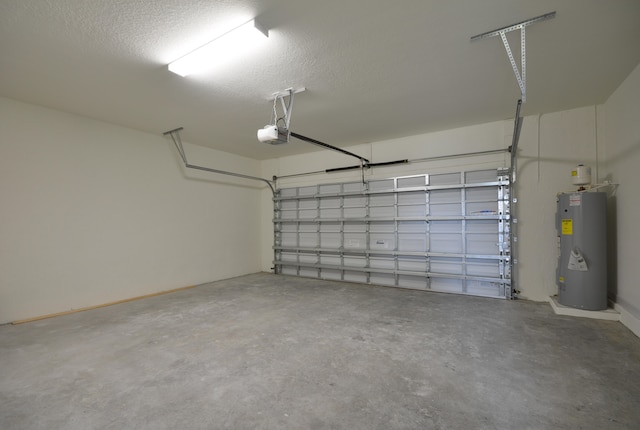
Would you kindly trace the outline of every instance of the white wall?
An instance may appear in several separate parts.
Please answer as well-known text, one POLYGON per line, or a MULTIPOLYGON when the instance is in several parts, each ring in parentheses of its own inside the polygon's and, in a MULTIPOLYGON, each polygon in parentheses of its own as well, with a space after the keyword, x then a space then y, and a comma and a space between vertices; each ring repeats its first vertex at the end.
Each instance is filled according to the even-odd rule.
POLYGON ((609 215, 610 231, 615 234, 617 240, 614 244, 611 262, 611 283, 613 288, 612 295, 621 313, 621 320, 640 337, 640 280, 638 269, 640 258, 640 231, 638 224, 640 215, 640 64, 610 97, 602 108, 602 119, 599 123, 600 133, 605 143, 603 154, 604 161, 601 176, 619 184, 610 206, 609 215))
POLYGON ((557 263, 557 246, 555 224, 556 194, 561 191, 566 191, 576 189, 571 183, 571 170, 580 162, 592 167, 594 174, 597 170, 596 107, 591 106, 571 110, 526 117, 521 136, 518 158, 518 178, 517 183, 518 197, 519 261, 519 287, 522 292, 522 297, 542 302, 558 292, 555 282, 555 270, 557 263))
MULTIPOLYGON (((169 138, 132 130, 57 111, 0 98, 0 323, 85 307, 258 271, 260 267, 260 184, 184 169, 169 138)), ((259 170, 259 162, 195 146, 186 145, 191 163, 252 174, 259 170)))
MULTIPOLYGON (((570 171, 581 161, 597 168, 596 114, 594 106, 525 118, 519 145, 518 164, 519 173, 517 184, 519 219, 519 288, 522 298, 544 301, 557 292, 555 284, 556 248, 555 216, 557 191, 572 189, 570 171)), ((513 120, 508 120, 350 147, 349 150, 377 162, 407 158, 412 159, 507 148, 512 144, 513 120)), ((436 161, 373 169, 367 173, 367 178, 379 178, 424 173, 432 173, 480 169, 509 166, 509 153, 497 155, 487 155, 436 161)), ((329 151, 321 151, 316 153, 269 160, 263 163, 263 176, 271 177, 357 164, 357 160, 329 151)), ((356 181, 360 178, 358 172, 322 174, 280 180, 278 185, 283 187, 332 182, 356 181)), ((264 193, 262 208, 266 212, 262 219, 263 239, 262 270, 269 270, 273 259, 272 242, 272 206, 268 196, 264 193)))

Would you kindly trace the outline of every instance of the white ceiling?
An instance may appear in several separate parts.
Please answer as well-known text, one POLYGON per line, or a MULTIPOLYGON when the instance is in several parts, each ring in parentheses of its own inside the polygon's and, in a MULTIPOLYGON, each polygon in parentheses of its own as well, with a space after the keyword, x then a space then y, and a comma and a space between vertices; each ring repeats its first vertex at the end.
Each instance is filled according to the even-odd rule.
MULTIPOLYGON (((318 149, 295 139, 288 145, 273 146, 257 143, 256 130, 269 122, 271 110, 270 94, 288 87, 307 87, 307 91, 296 96, 291 126, 293 131, 340 147, 513 117, 519 91, 500 38, 470 42, 471 36, 557 10, 556 18, 527 27, 527 100, 522 114, 544 113, 604 102, 640 61, 640 1, 636 0, 177 0, 0 0, 0 95, 158 134, 182 125, 182 140, 262 160, 318 149), (241 61, 203 75, 182 78, 167 71, 166 64, 207 41, 230 25, 241 23, 255 16, 271 31, 266 47, 241 61)), ((512 47, 519 53, 519 33, 512 32, 512 47)))

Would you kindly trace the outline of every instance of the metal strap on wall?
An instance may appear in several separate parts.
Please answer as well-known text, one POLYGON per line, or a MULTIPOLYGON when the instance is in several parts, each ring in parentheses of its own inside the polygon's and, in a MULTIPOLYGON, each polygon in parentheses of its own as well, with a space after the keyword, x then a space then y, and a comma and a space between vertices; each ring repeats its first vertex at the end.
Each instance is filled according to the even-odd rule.
POLYGON ((512 289, 514 297, 518 294, 519 290, 517 285, 518 281, 518 217, 517 203, 518 203, 516 186, 517 176, 517 152, 521 128, 523 123, 523 119, 520 115, 522 100, 518 100, 514 121, 514 127, 512 140, 512 144, 509 148, 510 152, 510 183, 509 187, 511 203, 510 208, 511 215, 509 221, 509 227, 510 233, 509 237, 511 258, 510 259, 510 266, 512 281, 512 289))

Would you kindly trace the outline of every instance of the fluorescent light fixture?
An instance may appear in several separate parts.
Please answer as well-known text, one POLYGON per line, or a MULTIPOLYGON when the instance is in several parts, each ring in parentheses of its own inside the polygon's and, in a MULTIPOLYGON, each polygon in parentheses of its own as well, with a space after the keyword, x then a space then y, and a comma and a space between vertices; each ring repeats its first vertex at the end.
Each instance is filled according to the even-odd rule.
POLYGON ((172 72, 184 77, 188 75, 208 68, 214 65, 227 62, 234 57, 268 37, 268 31, 260 26, 254 18, 244 24, 224 34, 176 60, 168 65, 168 69, 172 72))

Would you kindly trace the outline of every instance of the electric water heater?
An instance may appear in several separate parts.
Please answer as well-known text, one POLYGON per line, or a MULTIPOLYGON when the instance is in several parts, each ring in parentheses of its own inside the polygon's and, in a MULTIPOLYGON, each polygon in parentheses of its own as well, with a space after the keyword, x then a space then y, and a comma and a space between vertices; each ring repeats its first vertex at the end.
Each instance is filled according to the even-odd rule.
POLYGON ((602 192, 575 192, 558 194, 556 221, 556 227, 559 240, 559 253, 556 280, 558 288, 558 302, 562 305, 585 310, 603 310, 607 308, 607 225, 606 221, 607 205, 606 193, 602 192))

